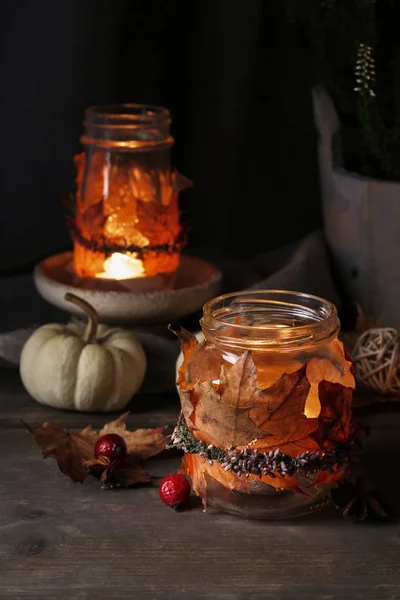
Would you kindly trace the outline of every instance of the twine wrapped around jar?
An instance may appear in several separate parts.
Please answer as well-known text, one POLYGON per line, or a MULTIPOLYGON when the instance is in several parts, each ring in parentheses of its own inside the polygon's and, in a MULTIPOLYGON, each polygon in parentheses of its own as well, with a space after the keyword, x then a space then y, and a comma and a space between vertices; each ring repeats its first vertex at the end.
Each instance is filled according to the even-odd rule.
POLYGON ((355 370, 355 376, 358 383, 370 388, 383 395, 396 395, 400 394, 399 344, 400 338, 400 334, 396 329, 390 328, 373 328, 364 332, 358 339, 352 353, 352 357, 355 370))

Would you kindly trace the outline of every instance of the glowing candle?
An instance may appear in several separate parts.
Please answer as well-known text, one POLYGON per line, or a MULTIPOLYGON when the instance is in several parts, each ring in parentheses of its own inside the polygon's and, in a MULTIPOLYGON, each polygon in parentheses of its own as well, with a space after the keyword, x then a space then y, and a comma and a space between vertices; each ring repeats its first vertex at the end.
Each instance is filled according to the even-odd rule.
POLYGON ((142 261, 136 258, 134 254, 113 253, 109 258, 105 260, 103 266, 104 272, 97 274, 96 277, 107 279, 121 280, 141 277, 145 277, 145 273, 142 261))

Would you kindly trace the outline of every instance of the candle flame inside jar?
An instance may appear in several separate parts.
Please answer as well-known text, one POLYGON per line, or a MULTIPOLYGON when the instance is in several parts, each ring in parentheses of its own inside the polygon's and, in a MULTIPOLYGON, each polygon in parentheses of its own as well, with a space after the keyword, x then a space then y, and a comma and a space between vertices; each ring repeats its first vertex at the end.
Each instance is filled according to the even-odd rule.
POLYGON ((106 279, 122 280, 136 278, 145 276, 145 272, 142 261, 136 257, 134 253, 130 254, 114 253, 104 261, 103 266, 104 271, 95 275, 96 277, 106 279))

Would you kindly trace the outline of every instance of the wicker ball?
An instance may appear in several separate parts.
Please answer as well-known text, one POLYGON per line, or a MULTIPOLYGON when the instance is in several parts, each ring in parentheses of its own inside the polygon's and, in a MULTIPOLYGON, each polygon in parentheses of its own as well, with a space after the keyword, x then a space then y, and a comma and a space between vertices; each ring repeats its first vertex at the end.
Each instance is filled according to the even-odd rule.
POLYGON ((383 395, 396 395, 400 393, 400 374, 399 351, 399 343, 400 335, 398 331, 392 328, 374 328, 366 331, 359 337, 356 343, 352 354, 352 358, 355 370, 355 377, 357 382, 383 395))

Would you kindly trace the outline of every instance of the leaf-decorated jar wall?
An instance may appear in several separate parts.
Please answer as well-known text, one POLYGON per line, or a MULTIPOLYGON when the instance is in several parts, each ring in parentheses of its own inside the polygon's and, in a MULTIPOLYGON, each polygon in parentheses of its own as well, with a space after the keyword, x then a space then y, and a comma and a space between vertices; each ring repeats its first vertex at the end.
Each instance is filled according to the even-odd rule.
POLYGON ((355 384, 350 359, 337 337, 340 326, 335 306, 320 298, 301 293, 281 291, 249 291, 219 297, 206 303, 201 324, 205 339, 200 342, 188 332, 180 331, 184 359, 178 374, 178 384, 183 412, 173 435, 173 443, 185 451, 181 471, 191 478, 193 490, 202 498, 205 507, 209 504, 239 515, 257 518, 283 518, 305 514, 320 508, 327 502, 327 492, 345 475, 352 445, 351 404, 355 384))
POLYGON ((170 134, 171 117, 168 110, 163 107, 131 104, 89 107, 85 112, 84 133, 81 139, 86 151, 75 157, 77 169, 77 190, 75 218, 71 220, 71 230, 74 240, 74 271, 81 278, 98 278, 97 284, 101 285, 102 280, 127 280, 148 278, 147 292, 160 288, 160 278, 163 288, 172 287, 179 263, 180 251, 185 239, 179 221, 178 197, 179 191, 188 185, 188 181, 177 173, 170 164, 170 149, 174 141, 170 134))

